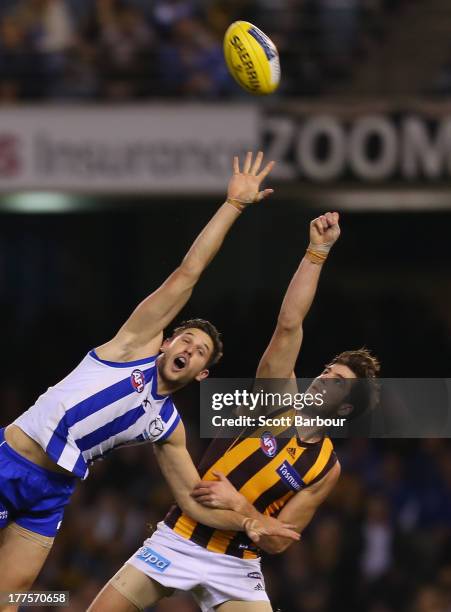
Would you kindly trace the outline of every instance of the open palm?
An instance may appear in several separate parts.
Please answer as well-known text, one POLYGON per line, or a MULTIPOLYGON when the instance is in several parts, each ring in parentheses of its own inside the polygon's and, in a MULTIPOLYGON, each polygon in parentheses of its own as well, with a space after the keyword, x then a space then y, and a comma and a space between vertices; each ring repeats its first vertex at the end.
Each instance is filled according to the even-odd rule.
POLYGON ((260 192, 260 185, 273 168, 275 162, 270 162, 260 171, 263 159, 263 152, 259 151, 253 163, 253 155, 250 151, 246 155, 242 172, 240 171, 239 158, 235 156, 233 162, 233 169, 234 173, 229 181, 227 197, 231 199, 235 199, 244 204, 257 203, 273 193, 273 189, 265 189, 260 192))

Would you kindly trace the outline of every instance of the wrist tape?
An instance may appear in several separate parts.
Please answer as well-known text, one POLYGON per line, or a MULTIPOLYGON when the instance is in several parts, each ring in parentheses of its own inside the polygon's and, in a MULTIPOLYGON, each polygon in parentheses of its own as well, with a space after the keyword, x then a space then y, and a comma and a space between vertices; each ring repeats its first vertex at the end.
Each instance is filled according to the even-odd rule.
POLYGON ((319 264, 323 264, 326 260, 333 243, 317 244, 312 244, 311 241, 306 251, 306 256, 312 263, 319 264))

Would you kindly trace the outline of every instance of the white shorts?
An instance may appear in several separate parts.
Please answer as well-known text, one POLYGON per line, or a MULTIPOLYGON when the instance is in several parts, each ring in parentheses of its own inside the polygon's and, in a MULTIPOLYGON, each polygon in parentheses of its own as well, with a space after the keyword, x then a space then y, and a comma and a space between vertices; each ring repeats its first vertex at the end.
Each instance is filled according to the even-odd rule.
POLYGON ((163 586, 177 590, 192 591, 203 612, 207 612, 225 601, 269 601, 266 591, 260 563, 260 559, 242 559, 229 555, 212 552, 180 536, 162 522, 160 522, 156 531, 127 562, 163 586))

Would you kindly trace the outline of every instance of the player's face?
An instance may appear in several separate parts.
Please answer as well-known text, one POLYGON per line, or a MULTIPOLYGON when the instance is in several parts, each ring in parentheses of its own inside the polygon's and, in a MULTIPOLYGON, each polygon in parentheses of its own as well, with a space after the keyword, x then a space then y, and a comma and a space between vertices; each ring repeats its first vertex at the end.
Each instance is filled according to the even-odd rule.
MULTIPOLYGON (((346 399, 351 389, 353 382, 357 378, 353 371, 347 366, 339 363, 326 366, 321 375, 314 379, 309 388, 308 392, 313 394, 320 393, 324 404, 313 407, 319 414, 328 415, 340 414, 341 410, 346 404, 346 399)), ((344 408, 343 415, 347 412, 344 408)))
POLYGON ((201 380, 208 375, 207 365, 213 352, 213 342, 209 335, 197 328, 190 328, 185 330, 179 335, 174 338, 166 340, 161 349, 163 354, 158 361, 160 375, 169 382, 179 384, 186 384, 194 379, 201 380))

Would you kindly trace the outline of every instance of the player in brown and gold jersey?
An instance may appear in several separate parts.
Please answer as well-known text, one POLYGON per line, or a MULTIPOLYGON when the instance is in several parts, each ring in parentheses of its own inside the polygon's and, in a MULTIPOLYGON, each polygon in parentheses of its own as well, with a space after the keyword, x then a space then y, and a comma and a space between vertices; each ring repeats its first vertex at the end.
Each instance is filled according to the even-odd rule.
MULTIPOLYGON (((155 532, 112 579, 91 608, 92 612, 102 611, 102 603, 108 602, 111 612, 131 612, 141 610, 178 589, 192 591, 204 612, 215 610, 219 612, 268 612, 272 609, 265 590, 258 549, 245 533, 208 527, 175 507, 155 532), (114 597, 114 590, 123 597, 114 597)), ((245 431, 234 440, 216 440, 212 442, 199 467, 203 481, 197 484, 192 495, 199 502, 208 508, 227 509, 252 517, 276 517, 293 526, 301 533, 338 480, 340 469, 331 441, 319 431, 305 433, 297 430, 289 424, 270 430, 266 427, 245 431)), ((328 213, 312 221, 310 228, 310 245, 287 290, 272 339, 260 362, 256 375, 258 379, 295 379, 294 368, 302 342, 302 324, 315 295, 321 270, 330 249, 340 234, 337 213, 328 213)), ((365 350, 345 352, 336 357, 312 384, 311 389, 327 389, 327 398, 322 407, 322 414, 351 415, 354 411, 353 399, 358 379, 375 377, 378 367, 376 360, 365 350)), ((184 486, 173 438, 171 447, 163 443, 155 452, 164 475, 174 492, 184 486)), ((288 537, 262 535, 258 540, 258 548, 269 553, 281 553, 294 541, 288 537)), ((283 408, 276 413, 280 416, 290 415, 294 410, 283 408)))

